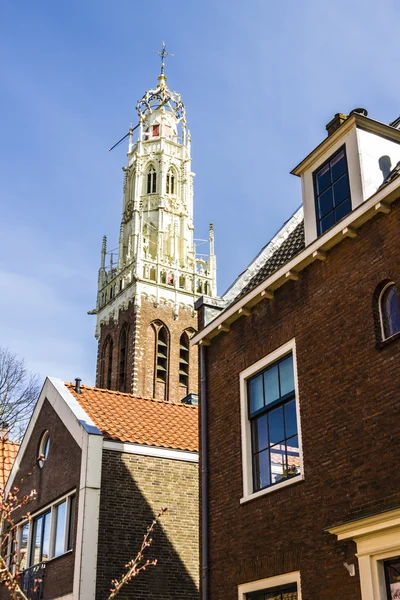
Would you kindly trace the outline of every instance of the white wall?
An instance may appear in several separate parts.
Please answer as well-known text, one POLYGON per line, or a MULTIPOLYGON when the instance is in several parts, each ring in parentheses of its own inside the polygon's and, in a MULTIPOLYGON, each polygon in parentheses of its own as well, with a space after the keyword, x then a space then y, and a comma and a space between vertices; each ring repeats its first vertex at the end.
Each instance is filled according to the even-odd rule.
POLYGON ((379 163, 380 158, 386 156, 390 158, 391 165, 390 169, 393 169, 400 160, 400 144, 370 132, 361 129, 357 129, 357 136, 359 152, 359 158, 361 166, 362 185, 363 191, 363 199, 365 200, 372 196, 377 190, 384 180, 384 176, 379 163))

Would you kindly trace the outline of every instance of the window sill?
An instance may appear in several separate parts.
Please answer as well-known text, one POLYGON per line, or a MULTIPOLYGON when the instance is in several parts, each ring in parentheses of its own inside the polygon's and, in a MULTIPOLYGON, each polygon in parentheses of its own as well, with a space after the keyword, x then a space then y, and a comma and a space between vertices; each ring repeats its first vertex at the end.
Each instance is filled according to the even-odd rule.
POLYGON ((269 494, 289 486, 304 481, 304 475, 302 474, 295 477, 290 478, 285 481, 280 483, 250 494, 241 498, 240 500, 240 504, 244 504, 267 494, 269 494))
POLYGON ((397 333, 381 341, 376 344, 377 349, 381 349, 400 339, 400 332, 397 332, 397 333))

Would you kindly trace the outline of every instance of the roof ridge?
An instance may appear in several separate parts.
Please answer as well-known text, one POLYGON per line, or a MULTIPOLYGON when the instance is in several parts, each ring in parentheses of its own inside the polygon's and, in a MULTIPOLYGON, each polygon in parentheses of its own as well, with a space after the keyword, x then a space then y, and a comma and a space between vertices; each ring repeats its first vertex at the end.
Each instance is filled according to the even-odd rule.
MULTIPOLYGON (((130 393, 107 389, 108 388, 101 388, 94 386, 88 386, 84 384, 79 385, 81 388, 89 391, 93 391, 101 393, 105 393, 127 397, 140 400, 150 401, 166 405, 181 406, 189 408, 198 408, 196 405, 188 404, 176 401, 158 399, 158 398, 137 395, 130 393)), ((75 388, 75 384, 71 382, 63 382, 68 387, 75 388)))

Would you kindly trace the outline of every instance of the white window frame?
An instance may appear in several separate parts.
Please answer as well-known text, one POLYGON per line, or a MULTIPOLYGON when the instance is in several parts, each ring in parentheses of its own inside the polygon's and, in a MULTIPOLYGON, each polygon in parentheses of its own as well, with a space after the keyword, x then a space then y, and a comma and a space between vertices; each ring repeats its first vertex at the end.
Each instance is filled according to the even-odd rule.
MULTIPOLYGON (((69 492, 52 503, 44 507, 32 514, 29 520, 29 527, 27 548, 26 550, 27 554, 26 565, 24 570, 34 566, 35 563, 31 564, 31 554, 33 531, 33 524, 36 518, 50 510, 50 540, 49 559, 43 562, 48 562, 65 554, 72 551, 72 549, 67 550, 68 540, 68 533, 71 503, 71 498, 76 495, 76 490, 69 492), (55 544, 56 522, 55 516, 57 507, 65 501, 67 502, 66 511, 66 518, 64 532, 64 552, 54 557, 55 544)), ((21 545, 22 528, 28 521, 26 518, 17 525, 16 538, 18 542, 17 559, 16 564, 19 565, 19 549, 21 545)))
POLYGON ((238 600, 246 600, 246 594, 253 592, 267 590, 273 588, 290 584, 297 584, 298 600, 302 600, 301 591, 301 583, 300 572, 296 571, 267 578, 239 585, 238 588, 238 600))
POLYGON ((48 442, 49 444, 48 452, 50 451, 51 441, 49 430, 45 430, 47 431, 44 431, 41 437, 39 449, 38 464, 40 468, 43 468, 46 462, 47 458, 45 454, 46 446, 48 442), (43 458, 40 457, 43 456, 43 458))
POLYGON ((252 365, 248 367, 239 374, 240 382, 241 433, 242 443, 243 496, 240 501, 241 504, 263 495, 267 494, 304 480, 304 473, 301 428, 297 372, 296 347, 294 338, 288 342, 252 365), (251 442, 251 426, 248 411, 248 401, 247 380, 284 356, 291 353, 293 357, 293 371, 295 387, 296 414, 298 431, 300 462, 300 474, 296 476, 258 491, 254 492, 253 487, 252 449, 251 442))
POLYGON ((337 536, 338 541, 350 539, 356 542, 359 568, 361 593, 362 600, 387 600, 387 592, 383 562, 389 559, 400 556, 400 509, 397 509, 348 523, 327 530, 337 536))

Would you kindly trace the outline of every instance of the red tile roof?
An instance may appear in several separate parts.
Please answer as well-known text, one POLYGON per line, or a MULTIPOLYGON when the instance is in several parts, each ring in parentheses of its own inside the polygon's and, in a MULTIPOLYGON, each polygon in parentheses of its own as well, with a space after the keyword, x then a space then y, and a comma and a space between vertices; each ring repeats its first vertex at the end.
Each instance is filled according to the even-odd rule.
POLYGON ((0 489, 4 489, 9 475, 11 471, 12 467, 20 446, 20 444, 10 441, 1 437, 0 440, 0 489))
POLYGON ((106 439, 190 451, 198 451, 198 411, 196 406, 170 402, 136 396, 129 394, 81 385, 81 394, 75 393, 75 384, 65 383, 69 390, 106 439))

